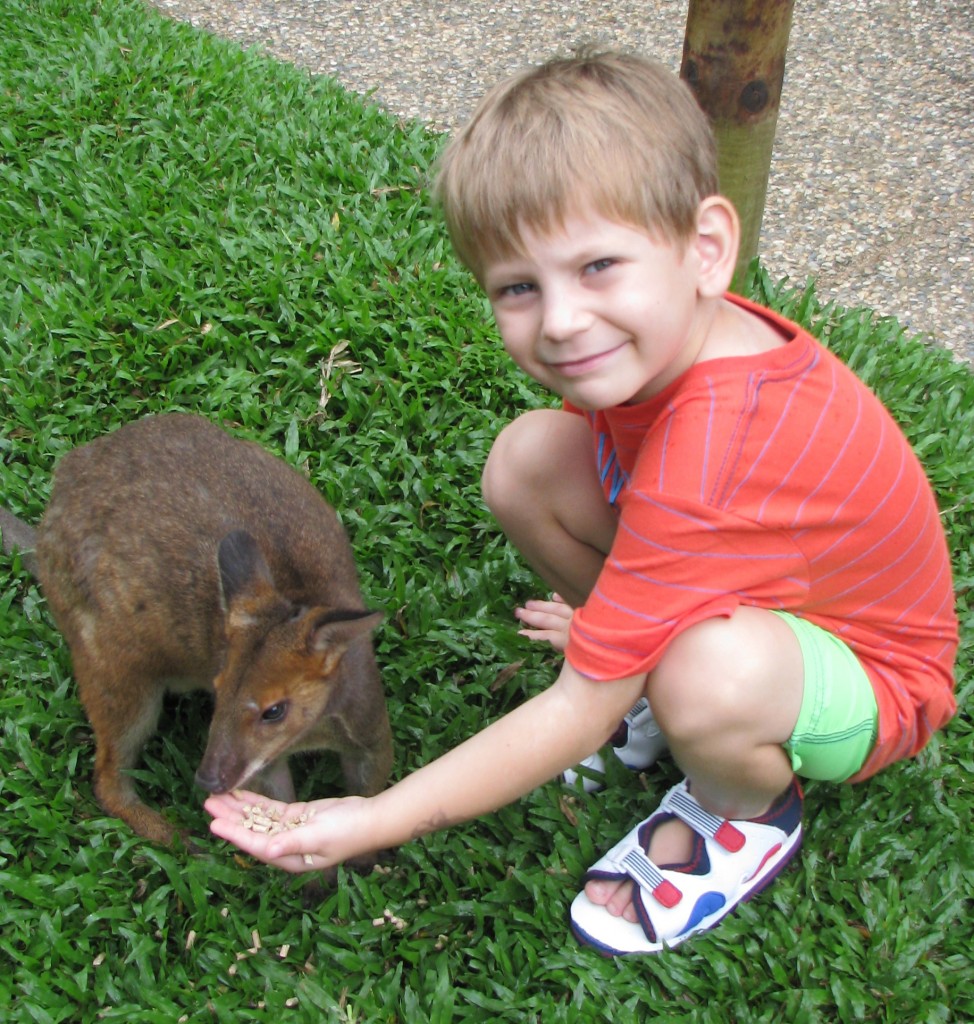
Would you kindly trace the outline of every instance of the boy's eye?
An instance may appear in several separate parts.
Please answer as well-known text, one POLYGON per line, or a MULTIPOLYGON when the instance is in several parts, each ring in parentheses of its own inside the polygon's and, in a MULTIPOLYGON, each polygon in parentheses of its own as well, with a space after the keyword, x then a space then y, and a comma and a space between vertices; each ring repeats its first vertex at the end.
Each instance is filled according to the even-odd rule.
POLYGON ((602 258, 587 264, 585 269, 587 273, 597 273, 606 269, 613 265, 615 261, 611 258, 602 258))
POLYGON ((520 282, 502 287, 499 291, 499 295, 514 297, 526 294, 532 290, 534 286, 527 282, 520 282))

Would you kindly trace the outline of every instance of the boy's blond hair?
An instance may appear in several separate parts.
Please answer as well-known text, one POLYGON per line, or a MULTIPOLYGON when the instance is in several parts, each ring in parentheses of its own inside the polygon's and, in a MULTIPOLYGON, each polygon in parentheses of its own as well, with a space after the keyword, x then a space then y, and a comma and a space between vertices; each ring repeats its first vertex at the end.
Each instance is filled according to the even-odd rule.
POLYGON ((687 85, 662 65, 637 55, 602 52, 563 58, 524 71, 490 89, 441 157, 435 187, 457 255, 480 279, 486 263, 522 253, 521 232, 524 226, 543 231, 562 226, 567 216, 588 204, 597 214, 646 229, 666 241, 681 245, 694 233, 699 202, 718 191, 715 150, 710 126, 687 85))

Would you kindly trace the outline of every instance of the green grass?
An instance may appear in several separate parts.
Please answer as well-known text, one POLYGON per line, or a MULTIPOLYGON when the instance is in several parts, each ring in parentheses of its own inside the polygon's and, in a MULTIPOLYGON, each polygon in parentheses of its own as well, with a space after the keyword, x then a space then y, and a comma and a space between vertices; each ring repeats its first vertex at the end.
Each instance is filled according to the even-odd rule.
MULTIPOLYGON (((502 356, 482 297, 454 261, 428 197, 427 170, 441 142, 418 125, 402 124, 324 81, 165 20, 131 0, 6 0, 0 11, 0 484, 3 502, 32 521, 42 512, 55 460, 69 448, 148 411, 194 409, 260 441, 304 470, 339 510, 353 540, 369 602, 388 614, 377 638, 396 734, 400 775, 438 755, 552 680, 555 660, 516 638, 510 609, 537 587, 484 512, 477 480, 493 435, 519 409, 546 401, 502 356)), ((619 769, 611 792, 592 798, 551 784, 496 815, 401 848, 388 874, 345 877, 320 907, 304 908, 298 880, 255 864, 206 837, 200 856, 155 849, 100 813, 91 793, 92 740, 71 679, 70 660, 33 583, 14 559, 0 562, 0 633, 3 637, 0 766, 0 1020, 16 1022, 335 1021, 362 1022, 490 1021, 897 1022, 972 1021, 971 665, 974 528, 974 381, 968 369, 904 336, 896 324, 866 312, 823 307, 812 290, 776 287, 758 273, 752 292, 807 324, 880 392, 925 460, 951 534, 964 638, 958 683, 964 710, 916 761, 897 766, 859 787, 808 786, 806 844, 796 867, 712 934, 656 959, 606 961, 572 941, 564 917, 583 870, 632 824, 676 773, 664 764, 640 781, 619 769), (372 925, 389 908, 406 926, 372 925)), ((206 703, 189 697, 172 704, 138 774, 143 793, 204 837, 207 821, 191 777, 202 748, 206 703)), ((301 762, 303 796, 332 793, 339 777, 328 758, 301 762)))

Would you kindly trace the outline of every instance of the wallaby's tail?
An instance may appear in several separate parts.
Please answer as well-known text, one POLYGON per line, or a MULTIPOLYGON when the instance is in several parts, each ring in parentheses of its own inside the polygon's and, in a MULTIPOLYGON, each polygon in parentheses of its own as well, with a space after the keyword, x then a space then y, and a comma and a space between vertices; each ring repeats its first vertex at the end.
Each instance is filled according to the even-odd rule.
POLYGON ((2 534, 2 548, 5 553, 20 551, 22 564, 31 574, 36 574, 36 561, 33 551, 36 539, 36 531, 30 526, 0 506, 0 534, 2 534))

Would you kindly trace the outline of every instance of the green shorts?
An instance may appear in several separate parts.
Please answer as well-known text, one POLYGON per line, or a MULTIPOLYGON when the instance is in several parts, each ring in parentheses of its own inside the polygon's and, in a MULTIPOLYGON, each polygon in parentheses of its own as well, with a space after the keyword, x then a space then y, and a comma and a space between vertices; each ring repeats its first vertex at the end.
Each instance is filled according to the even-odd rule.
POLYGON ((870 753, 877 735, 878 709, 872 686, 859 660, 848 646, 829 632, 807 621, 785 612, 774 612, 791 627, 800 644, 804 663, 804 693, 797 723, 791 737, 784 745, 796 774, 809 779, 843 781, 860 771, 870 753))

